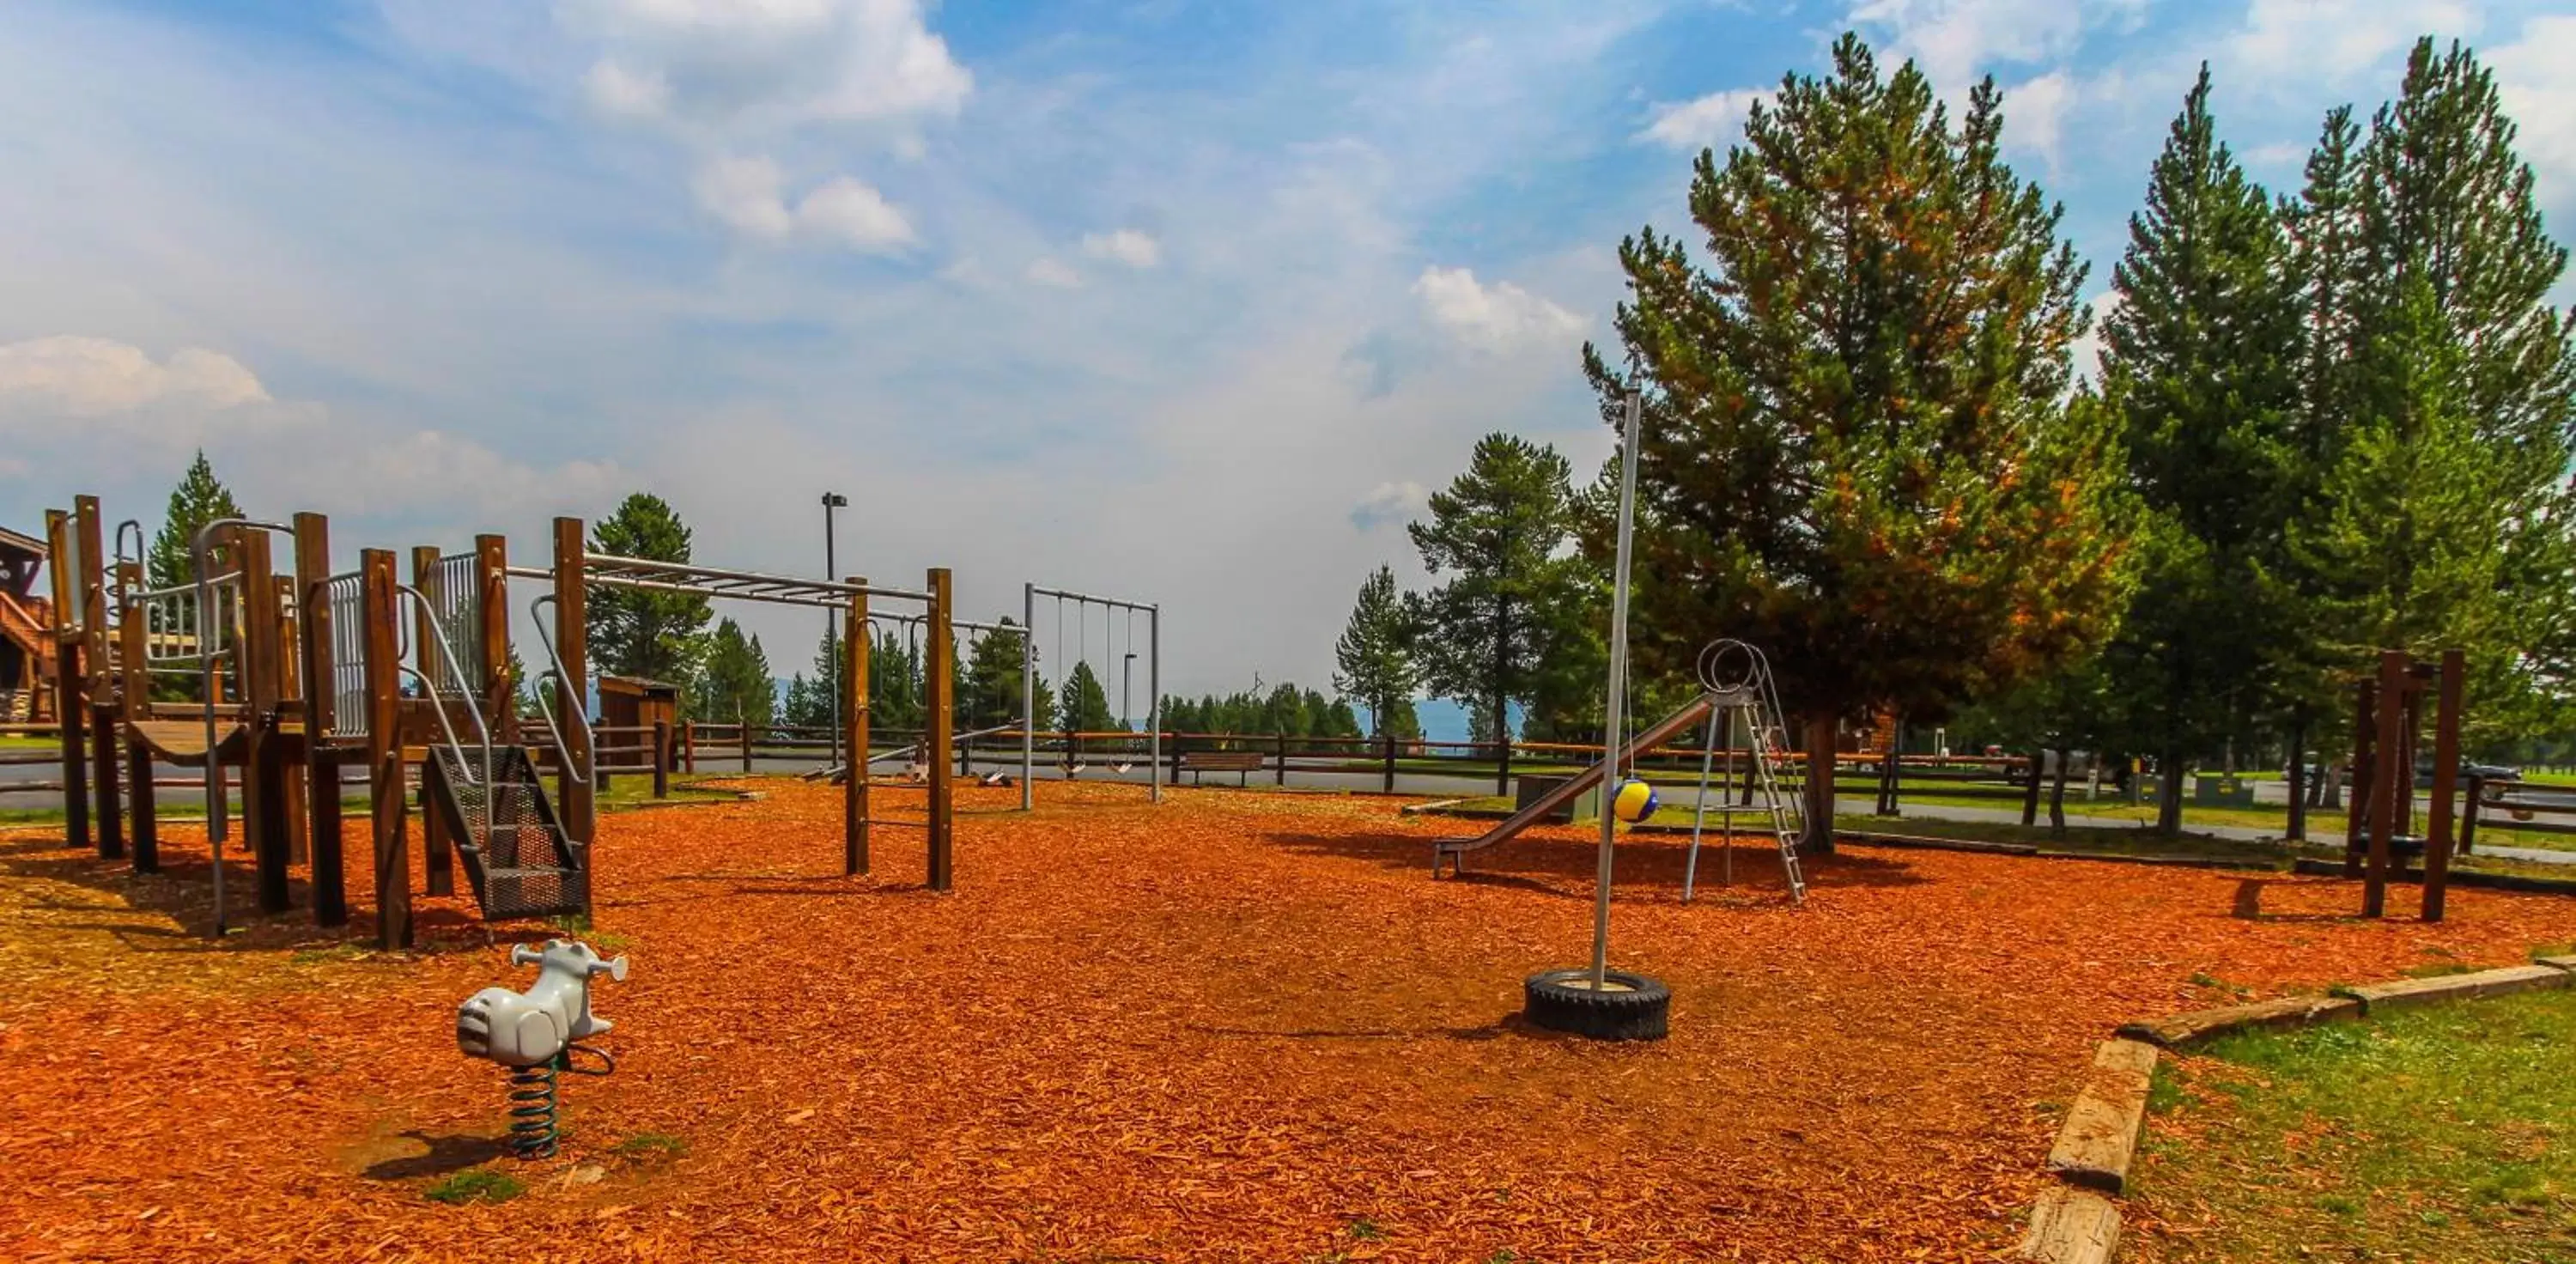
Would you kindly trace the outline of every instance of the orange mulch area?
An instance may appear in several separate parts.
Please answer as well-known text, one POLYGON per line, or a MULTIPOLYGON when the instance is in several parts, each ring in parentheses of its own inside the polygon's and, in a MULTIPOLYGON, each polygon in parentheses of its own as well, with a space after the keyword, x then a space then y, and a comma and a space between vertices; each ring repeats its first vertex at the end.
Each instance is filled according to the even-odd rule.
MULTIPOLYGON (((843 879, 837 789, 762 779, 762 801, 607 815, 596 852, 596 935, 634 967, 597 994, 620 1069, 609 1079, 567 1078, 564 1156, 532 1165, 497 1158, 503 1073, 455 1053, 453 1007, 481 986, 530 980, 504 953, 545 928, 474 923, 469 900, 422 901, 423 949, 382 955, 285 914, 218 948, 204 937, 202 836, 168 828, 172 874, 143 880, 26 830, 0 843, 0 1170, 7 1173, 0 1257, 330 1259, 511 1257, 515 1259, 1866 1260, 1990 1258, 2016 1238, 2050 1138, 2096 1043, 2117 1021, 2440 963, 2501 964, 2576 934, 2576 904, 2548 897, 2454 890, 2448 924, 2419 925, 2402 887, 2385 922, 2356 921, 2357 883, 1865 847, 1811 865, 1808 906, 1787 907, 1772 850, 1742 839, 1727 888, 1705 854, 1701 901, 1680 904, 1681 845, 1661 838, 1622 847, 1613 960, 1672 984, 1673 1038, 1650 1046, 1597 1046, 1520 1027, 1521 978, 1589 954, 1593 849, 1586 831, 1555 827, 1484 854, 1465 882, 1431 879, 1428 840, 1459 824, 1406 818, 1382 798, 1180 790, 1158 809, 1136 787, 1043 785, 1036 816, 1009 814, 1016 790, 961 789, 955 892, 924 892, 921 831, 878 829, 873 876, 843 879), (448 1206, 423 1197, 436 1178, 481 1163, 522 1176, 529 1192, 509 1203, 448 1206)), ((919 793, 879 789, 880 809, 919 819, 919 793)), ((352 887, 365 887, 360 823, 351 825, 352 887)))

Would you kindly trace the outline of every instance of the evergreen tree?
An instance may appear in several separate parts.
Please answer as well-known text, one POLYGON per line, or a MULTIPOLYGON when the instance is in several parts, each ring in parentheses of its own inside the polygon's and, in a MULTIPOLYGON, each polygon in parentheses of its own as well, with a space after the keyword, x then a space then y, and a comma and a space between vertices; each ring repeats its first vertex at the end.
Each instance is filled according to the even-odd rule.
POLYGON ((1467 471, 1429 500, 1430 520, 1409 525, 1409 533, 1437 586, 1408 604, 1407 621, 1417 628, 1416 657, 1424 684, 1437 694, 1456 699, 1478 720, 1488 741, 1508 731, 1510 705, 1526 702, 1550 642, 1544 612, 1570 601, 1577 568, 1557 553, 1570 535, 1569 465, 1553 448, 1496 432, 1478 441, 1467 471))
POLYGON ((909 628, 905 634, 889 629, 874 634, 869 663, 869 696, 871 724, 893 729, 918 729, 926 726, 926 679, 923 673, 924 651, 909 628))
MULTIPOLYGON (((1590 346, 1584 356, 1607 423, 1618 426, 1631 390, 1644 393, 1631 640, 1640 677, 1684 676, 1709 638, 1734 635, 1762 646, 1813 747, 1830 747, 1840 718, 1882 708, 1923 716, 2048 670, 2106 634, 2123 590, 2121 541, 2105 520, 2117 487, 2116 436, 2100 409, 2067 409, 2071 346, 2087 319, 2076 298, 2086 271, 2057 235, 2061 212, 2001 160, 2002 97, 1990 80, 1974 88, 1957 128, 1911 63, 1886 76, 1856 35, 1837 42, 1827 78, 1787 75, 1772 104, 1756 106, 1723 166, 1706 150, 1696 160, 1689 207, 1708 244, 1705 270, 1673 239, 1646 229, 1620 249, 1632 296, 1615 320, 1633 369, 1620 373, 1590 346)), ((1809 787, 1810 846, 1830 848, 1830 761, 1814 761, 1809 787)))
POLYGON ((1336 647, 1337 672, 1332 681, 1336 690, 1355 698, 1381 723, 1395 715, 1399 706, 1408 704, 1419 678, 1411 656, 1411 629, 1390 567, 1382 566, 1362 583, 1352 613, 1336 647))
POLYGON ((746 637, 734 619, 722 618, 710 640, 703 669, 688 692, 690 716, 703 722, 769 724, 775 704, 775 688, 766 656, 756 636, 746 637))
MULTIPOLYGON (((600 673, 689 685, 706 647, 705 628, 713 615, 707 599, 696 595, 601 586, 590 594, 587 605, 591 653, 600 673)), ((688 562, 691 554, 691 532, 668 503, 648 493, 638 492, 628 496, 610 516, 594 524, 590 546, 594 552, 659 561, 688 562)))
MULTIPOLYGON (((996 625, 1011 632, 992 632, 977 638, 961 666, 962 682, 957 689, 964 724, 971 729, 989 728, 1018 722, 1023 706, 1022 658, 1023 644, 1013 620, 1004 615, 996 625)), ((1044 729, 1054 721, 1053 690, 1040 672, 1036 681, 1038 725, 1044 729)))
POLYGON ((1068 732, 1103 732, 1115 729, 1117 724, 1104 690, 1087 660, 1077 660, 1065 681, 1062 704, 1058 722, 1061 730, 1068 732))
POLYGON ((2273 709, 2266 646, 2291 635, 2284 612, 2262 581, 2285 561, 2284 526, 2301 494, 2298 451, 2301 309, 2284 237, 2267 193, 2248 179, 2216 132, 2205 64, 2153 167, 2144 208, 2131 217, 2129 245, 2113 276, 2118 302, 2104 328, 2104 388, 2124 427, 2130 485, 2150 517, 2155 547, 2141 549, 2141 592, 2109 653, 2129 694, 2133 740, 2156 753, 2163 775, 2158 828, 2169 834, 2180 828, 2181 774, 2189 759, 2232 741, 2251 749, 2254 723, 2273 709))
POLYGON ((2570 604, 2570 418, 2576 415, 2576 357, 2571 357, 2569 318, 2548 304, 2568 257, 2546 234, 2530 168, 2515 153, 2516 126, 2504 115, 2492 76, 2458 43, 2443 52, 2428 38, 2413 50, 2399 98, 2375 114, 2353 186, 2361 252, 2352 298, 2350 357, 2340 364, 2353 418, 2324 455, 2315 506, 2292 531, 2320 656, 2344 680, 2368 673, 2376 649, 2465 649, 2472 667, 2470 715, 2485 725, 2532 721, 2576 661, 2570 604))
POLYGON ((218 480, 201 448, 168 499, 163 522, 148 550, 146 564, 148 584, 153 588, 170 588, 191 583, 196 579, 192 552, 197 532, 212 521, 246 516, 230 491, 218 480))

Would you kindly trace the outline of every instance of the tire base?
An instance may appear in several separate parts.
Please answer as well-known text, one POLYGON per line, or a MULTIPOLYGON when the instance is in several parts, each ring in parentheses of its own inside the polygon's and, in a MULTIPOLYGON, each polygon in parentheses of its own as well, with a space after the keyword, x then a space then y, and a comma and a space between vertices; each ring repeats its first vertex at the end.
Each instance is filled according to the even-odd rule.
POLYGON ((1667 986, 1650 977, 1613 970, 1605 974, 1611 988, 1597 992, 1590 987, 1590 970, 1581 968, 1541 972, 1525 980, 1524 1018, 1535 1027, 1602 1040, 1660 1040, 1667 1036, 1670 995, 1667 986))

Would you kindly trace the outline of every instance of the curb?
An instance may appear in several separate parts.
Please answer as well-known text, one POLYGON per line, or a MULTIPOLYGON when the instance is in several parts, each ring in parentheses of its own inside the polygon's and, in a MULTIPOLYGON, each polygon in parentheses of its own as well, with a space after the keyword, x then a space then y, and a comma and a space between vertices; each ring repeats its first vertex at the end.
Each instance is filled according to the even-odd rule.
POLYGON ((2424 1004, 2576 986, 2576 954, 2536 958, 2533 964, 2460 974, 2336 988, 2331 996, 2295 996, 2122 1024, 2113 1039, 2098 1046, 2089 1080, 2068 1112, 2045 1165, 2059 1182, 2038 1196, 2016 1258, 2046 1264, 2111 1264, 2118 1250, 2120 1213, 2110 1196, 2121 1193, 2144 1126, 2146 1097, 2159 1049, 2183 1049, 2236 1031, 2291 1029, 2424 1004))

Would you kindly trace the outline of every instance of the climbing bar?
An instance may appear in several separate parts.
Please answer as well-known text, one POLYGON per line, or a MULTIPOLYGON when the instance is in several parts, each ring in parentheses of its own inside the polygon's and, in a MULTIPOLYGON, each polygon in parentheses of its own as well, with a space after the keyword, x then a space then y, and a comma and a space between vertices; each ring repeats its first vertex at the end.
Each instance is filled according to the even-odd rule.
POLYGON ((756 572, 592 553, 583 557, 586 581, 591 584, 839 609, 851 596, 860 595, 929 602, 928 592, 774 575, 756 572))

